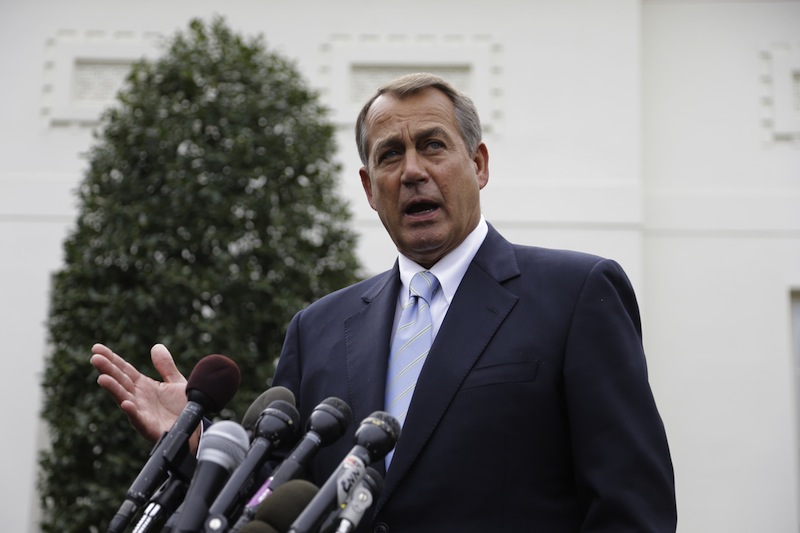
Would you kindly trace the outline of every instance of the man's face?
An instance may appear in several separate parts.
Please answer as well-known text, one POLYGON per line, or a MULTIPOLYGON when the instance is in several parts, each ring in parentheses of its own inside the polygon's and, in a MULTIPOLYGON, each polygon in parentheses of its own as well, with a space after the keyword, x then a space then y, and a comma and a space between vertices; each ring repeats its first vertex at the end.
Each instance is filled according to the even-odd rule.
POLYGON ((476 226, 480 217, 479 192, 488 182, 488 151, 482 142, 473 154, 469 154, 457 126, 453 104, 445 94, 434 88, 429 88, 400 99, 392 95, 382 95, 373 102, 366 118, 366 133, 369 161, 360 171, 361 180, 371 207, 375 209, 399 251, 422 266, 429 268, 445 255, 459 245, 476 226))

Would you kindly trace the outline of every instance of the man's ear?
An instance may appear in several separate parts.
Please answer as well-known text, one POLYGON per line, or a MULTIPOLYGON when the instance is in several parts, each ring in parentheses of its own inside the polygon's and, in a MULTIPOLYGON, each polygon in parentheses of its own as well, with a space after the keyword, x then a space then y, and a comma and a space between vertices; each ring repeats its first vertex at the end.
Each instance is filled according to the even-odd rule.
POLYGON ((375 206, 373 198, 372 183, 366 167, 364 166, 360 168, 359 173, 361 180, 363 188, 367 197, 369 203, 372 208, 375 209, 375 206))
POLYGON ((473 155, 473 161, 476 167, 476 175, 480 190, 488 183, 489 176, 488 159, 489 161, 488 149, 485 144, 486 143, 481 142, 473 155))

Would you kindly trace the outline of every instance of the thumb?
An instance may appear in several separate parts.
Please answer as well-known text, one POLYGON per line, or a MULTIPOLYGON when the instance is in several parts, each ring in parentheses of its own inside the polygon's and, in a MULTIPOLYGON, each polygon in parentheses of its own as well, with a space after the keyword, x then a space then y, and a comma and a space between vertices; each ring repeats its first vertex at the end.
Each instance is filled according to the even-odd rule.
POLYGON ((156 344, 151 349, 151 359, 155 368, 161 376, 165 383, 183 383, 187 380, 178 369, 170 352, 163 344, 156 344))

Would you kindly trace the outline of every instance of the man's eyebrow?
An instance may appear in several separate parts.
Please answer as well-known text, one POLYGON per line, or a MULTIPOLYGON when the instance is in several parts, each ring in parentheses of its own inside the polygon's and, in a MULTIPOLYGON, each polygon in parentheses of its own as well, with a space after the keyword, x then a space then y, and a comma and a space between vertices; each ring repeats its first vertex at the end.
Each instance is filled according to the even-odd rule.
POLYGON ((370 149, 371 153, 378 153, 382 151, 386 148, 391 146, 395 146, 402 143, 400 136, 395 135, 376 141, 375 145, 370 149))
POLYGON ((444 139, 449 141, 451 137, 447 130, 441 126, 433 126, 424 130, 423 130, 416 136, 416 140, 423 139, 428 139, 432 137, 440 137, 444 139))

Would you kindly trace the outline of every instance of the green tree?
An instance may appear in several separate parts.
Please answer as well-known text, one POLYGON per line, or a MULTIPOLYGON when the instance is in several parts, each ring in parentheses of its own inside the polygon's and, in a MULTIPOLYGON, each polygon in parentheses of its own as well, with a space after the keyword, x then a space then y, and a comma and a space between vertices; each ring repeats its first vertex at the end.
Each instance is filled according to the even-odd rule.
POLYGON ((52 351, 44 376, 44 418, 50 427, 51 448, 41 454, 39 484, 43 508, 43 531, 65 533, 104 531, 152 447, 136 434, 108 394, 96 385, 96 371, 87 363, 91 344, 106 342, 143 372, 154 375, 148 349, 158 341, 168 346, 186 375, 205 354, 222 352, 237 362, 243 376, 239 393, 221 416, 238 420, 255 397, 266 388, 291 315, 323 294, 354 282, 358 273, 348 207, 337 195, 334 130, 316 93, 307 87, 292 62, 267 49, 261 37, 245 39, 231 31, 219 17, 207 24, 194 19, 186 30, 171 37, 160 60, 135 63, 115 106, 106 112, 88 156, 89 166, 79 190, 78 222, 64 243, 65 265, 54 277, 49 323, 52 351))

